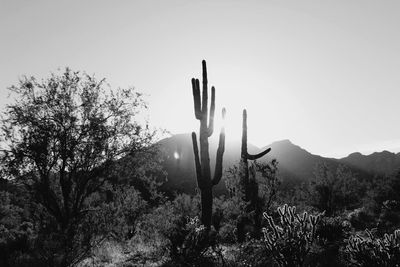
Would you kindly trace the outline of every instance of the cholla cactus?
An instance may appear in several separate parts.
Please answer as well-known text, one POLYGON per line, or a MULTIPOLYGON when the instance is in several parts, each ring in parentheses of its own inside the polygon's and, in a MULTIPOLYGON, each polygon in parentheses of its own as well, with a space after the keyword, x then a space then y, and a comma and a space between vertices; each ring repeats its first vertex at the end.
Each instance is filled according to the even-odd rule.
POLYGON ((264 242, 268 251, 279 266, 303 266, 307 256, 312 246, 316 239, 316 227, 320 220, 321 214, 315 215, 309 215, 306 211, 301 215, 295 213, 295 207, 291 207, 285 204, 283 207, 278 208, 278 211, 280 220, 278 224, 275 223, 272 217, 266 213, 263 214, 265 219, 268 221, 268 227, 263 229, 264 237, 264 242))
POLYGON ((375 237, 371 230, 366 229, 365 232, 365 236, 358 235, 351 236, 348 241, 345 251, 349 258, 348 259, 352 265, 359 266, 380 266, 389 267, 400 266, 400 229, 395 230, 393 234, 384 234, 383 238, 379 238, 375 237))

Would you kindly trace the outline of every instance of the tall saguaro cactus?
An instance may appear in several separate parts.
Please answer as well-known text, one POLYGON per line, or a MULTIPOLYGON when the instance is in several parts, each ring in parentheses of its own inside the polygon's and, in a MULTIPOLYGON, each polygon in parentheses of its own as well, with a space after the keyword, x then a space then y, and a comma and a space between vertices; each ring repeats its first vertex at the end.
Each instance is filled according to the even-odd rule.
MULTIPOLYGON (((212 201, 213 203, 212 187, 218 184, 222 176, 222 165, 225 146, 225 131, 223 126, 221 130, 217 152, 215 169, 213 178, 211 178, 211 173, 209 151, 209 145, 208 138, 213 134, 214 126, 215 100, 215 88, 211 87, 211 101, 209 113, 208 112, 208 85, 206 63, 204 59, 202 62, 202 73, 203 77, 202 86, 202 99, 200 95, 200 83, 198 79, 192 79, 192 89, 193 93, 195 117, 200 121, 200 130, 199 134, 200 150, 200 157, 197 141, 197 137, 195 132, 192 132, 192 138, 195 161, 197 180, 198 186, 201 192, 201 197, 202 215, 201 220, 206 228, 211 228, 212 212, 212 201)), ((224 120, 225 114, 225 110, 223 107, 222 112, 222 117, 224 120)))
POLYGON ((257 160, 265 155, 270 152, 271 148, 269 148, 258 154, 253 155, 248 153, 247 148, 247 113, 246 109, 243 110, 242 131, 242 142, 241 149, 240 172, 240 183, 244 195, 245 201, 251 201, 254 197, 258 197, 257 192, 253 192, 249 174, 249 167, 248 160, 257 160))

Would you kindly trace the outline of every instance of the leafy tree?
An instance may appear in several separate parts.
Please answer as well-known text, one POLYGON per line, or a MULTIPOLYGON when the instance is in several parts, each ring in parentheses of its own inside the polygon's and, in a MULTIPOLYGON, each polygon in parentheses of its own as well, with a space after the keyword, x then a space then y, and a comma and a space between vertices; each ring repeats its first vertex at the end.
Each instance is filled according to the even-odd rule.
MULTIPOLYGON (((72 71, 67 68, 63 73, 53 74, 49 78, 39 81, 34 78, 24 78, 16 85, 9 88, 15 96, 15 102, 7 106, 3 116, 1 125, 2 141, 1 168, 7 178, 24 184, 32 194, 32 200, 39 204, 50 219, 52 229, 56 235, 51 237, 58 241, 60 250, 47 256, 53 261, 49 265, 68 265, 74 257, 76 244, 74 239, 78 234, 79 224, 90 211, 87 207, 87 199, 98 191, 110 177, 118 160, 128 155, 133 156, 149 148, 154 133, 140 125, 137 121, 138 112, 146 107, 141 95, 132 88, 112 90, 105 82, 87 74, 72 71)), ((57 247, 53 243, 50 247, 57 247)))
POLYGON ((271 208, 278 197, 278 191, 281 184, 281 181, 279 177, 278 170, 278 162, 275 158, 268 163, 262 163, 255 161, 254 164, 255 176, 259 175, 259 178, 257 180, 259 191, 259 195, 264 203, 262 209, 267 212, 270 212, 271 208))
POLYGON ((343 165, 339 165, 335 171, 333 171, 324 163, 317 165, 314 172, 315 176, 308 189, 311 205, 321 211, 325 211, 326 216, 334 215, 345 209, 354 209, 360 202, 362 197, 361 194, 363 187, 361 183, 357 181, 356 177, 347 169, 343 165))
POLYGON ((378 218, 373 226, 369 227, 377 227, 380 232, 386 232, 390 230, 394 230, 398 228, 400 224, 400 197, 399 193, 400 187, 400 171, 398 171, 394 174, 386 177, 381 177, 377 176, 373 179, 369 181, 369 187, 367 191, 367 196, 364 201, 365 202, 366 210, 370 213, 372 218, 378 218))

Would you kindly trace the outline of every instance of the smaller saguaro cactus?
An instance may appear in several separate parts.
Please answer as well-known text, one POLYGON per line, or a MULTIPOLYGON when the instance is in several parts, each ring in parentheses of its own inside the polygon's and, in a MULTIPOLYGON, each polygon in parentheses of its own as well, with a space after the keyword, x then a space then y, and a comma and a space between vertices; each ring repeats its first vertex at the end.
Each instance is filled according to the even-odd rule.
POLYGON ((250 180, 249 167, 249 160, 256 160, 264 156, 271 151, 271 148, 268 148, 258 154, 252 155, 247 150, 247 112, 244 108, 243 112, 242 131, 242 145, 240 157, 240 183, 243 193, 244 197, 244 201, 250 202, 250 206, 254 208, 256 202, 258 197, 258 186, 255 180, 255 169, 250 169, 253 173, 250 180))
POLYGON ((249 169, 249 160, 256 160, 262 157, 272 150, 270 148, 266 149, 258 154, 249 154, 247 147, 247 113, 246 109, 243 110, 242 127, 242 134, 241 153, 241 157, 239 165, 239 184, 241 192, 242 199, 246 204, 245 210, 246 214, 242 214, 237 223, 237 237, 239 242, 243 242, 245 238, 245 233, 244 229, 246 224, 249 224, 249 221, 254 221, 253 224, 256 235, 260 234, 261 226, 261 217, 262 209, 260 204, 259 189, 258 184, 256 180, 256 168, 253 163, 249 169), (253 210, 252 220, 250 220, 249 215, 253 210))
MULTIPOLYGON (((201 192, 201 202, 202 212, 201 221, 208 230, 211 226, 212 214, 212 203, 213 199, 212 192, 212 187, 218 184, 222 176, 223 160, 223 156, 225 148, 225 131, 223 126, 221 129, 217 152, 215 169, 213 178, 211 178, 211 173, 209 151, 209 145, 208 138, 213 134, 214 128, 215 98, 215 88, 211 87, 211 100, 210 109, 208 112, 208 84, 206 63, 204 59, 202 62, 203 85, 202 92, 202 98, 200 94, 200 83, 198 79, 192 79, 192 87, 194 103, 194 110, 196 119, 200 121, 199 141, 200 143, 200 157, 197 141, 197 137, 195 132, 192 133, 192 139, 195 162, 196 171, 198 186, 201 192)), ((224 120, 225 114, 225 107, 222 110, 222 117, 224 120)))
POLYGON ((275 223, 273 218, 266 213, 262 214, 268 223, 268 227, 263 229, 264 237, 264 242, 268 251, 279 266, 284 267, 290 267, 288 266, 299 267, 304 265, 307 256, 310 251, 313 244, 316 240, 316 228, 321 218, 322 214, 315 215, 309 215, 306 211, 301 215, 296 213, 295 207, 291 207, 285 204, 284 206, 278 208, 279 222, 278 224, 275 223))
MULTIPOLYGON (((257 192, 258 190, 257 184, 254 180, 256 175, 252 175, 252 180, 250 180, 249 169, 249 165, 248 160, 256 160, 262 157, 271 151, 271 147, 265 150, 258 154, 249 154, 247 148, 247 113, 246 109, 243 110, 242 131, 241 157, 240 164, 240 182, 244 196, 244 200, 247 202, 255 202, 255 197, 259 197, 257 192)), ((251 172, 255 172, 254 168, 251 172)), ((253 204, 255 203, 250 203, 253 204)))

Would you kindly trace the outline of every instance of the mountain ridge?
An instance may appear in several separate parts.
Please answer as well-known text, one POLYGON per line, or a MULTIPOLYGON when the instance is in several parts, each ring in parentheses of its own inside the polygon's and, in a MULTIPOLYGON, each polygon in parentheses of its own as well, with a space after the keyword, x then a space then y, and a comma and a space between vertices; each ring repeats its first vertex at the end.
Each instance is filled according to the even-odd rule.
MULTIPOLYGON (((325 157, 311 153, 300 146, 293 143, 288 139, 282 139, 271 143, 267 146, 260 148, 249 143, 248 148, 250 153, 257 153, 266 148, 271 148, 271 152, 260 160, 265 162, 274 159, 278 160, 278 168, 283 181, 288 184, 296 184, 309 181, 314 177, 313 173, 316 165, 323 163, 335 169, 340 165, 344 165, 360 178, 371 177, 375 175, 389 175, 395 172, 400 165, 400 153, 396 154, 388 151, 376 152, 369 155, 364 155, 359 152, 350 153, 347 157, 337 159, 325 157)), ((164 160, 164 167, 168 174, 168 182, 164 185, 167 190, 175 190, 187 193, 194 193, 197 184, 196 179, 191 136, 188 132, 171 136, 163 139, 158 142, 162 151, 164 160)), ((228 169, 229 167, 239 163, 241 145, 240 141, 229 141, 225 143, 224 164, 224 170, 228 169)), ((214 170, 216 150, 218 142, 217 138, 210 138, 210 152, 211 170, 214 170)), ((224 184, 222 181, 215 189, 216 194, 224 193, 225 188, 224 184)))

